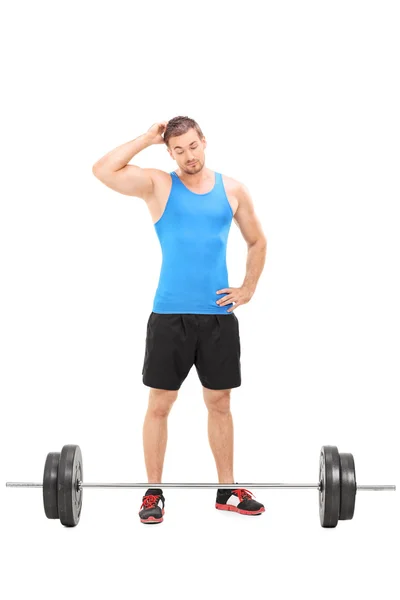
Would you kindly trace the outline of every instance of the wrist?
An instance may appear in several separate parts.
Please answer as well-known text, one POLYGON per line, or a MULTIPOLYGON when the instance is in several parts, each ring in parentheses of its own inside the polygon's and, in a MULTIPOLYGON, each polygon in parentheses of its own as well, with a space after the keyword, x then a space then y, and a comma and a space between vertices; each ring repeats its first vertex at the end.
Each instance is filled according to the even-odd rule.
POLYGON ((147 132, 146 132, 140 136, 143 142, 148 146, 152 145, 154 141, 154 137, 151 133, 147 132))
POLYGON ((248 283, 243 283, 241 287, 247 291, 251 294, 254 294, 255 290, 255 286, 248 283))

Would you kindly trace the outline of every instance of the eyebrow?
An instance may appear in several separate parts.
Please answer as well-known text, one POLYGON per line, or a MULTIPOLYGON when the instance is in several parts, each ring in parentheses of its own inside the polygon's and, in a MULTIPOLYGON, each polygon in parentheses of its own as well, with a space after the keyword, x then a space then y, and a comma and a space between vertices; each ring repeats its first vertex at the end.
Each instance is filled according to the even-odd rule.
MULTIPOLYGON (((180 146, 175 146, 174 149, 184 149, 180 146)), ((193 144, 193 143, 197 143, 197 140, 195 140, 189 144, 189 146, 193 144)))

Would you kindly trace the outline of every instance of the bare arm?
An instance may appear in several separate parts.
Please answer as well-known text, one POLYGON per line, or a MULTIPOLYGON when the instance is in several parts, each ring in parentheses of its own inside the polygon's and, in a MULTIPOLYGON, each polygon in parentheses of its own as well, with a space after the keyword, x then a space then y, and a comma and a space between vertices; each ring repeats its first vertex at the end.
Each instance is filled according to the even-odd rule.
POLYGON ((161 136, 162 131, 165 127, 164 124, 155 124, 150 130, 135 139, 120 146, 108 153, 95 163, 92 168, 92 172, 99 180, 112 189, 120 193, 131 196, 136 196, 145 199, 146 201, 150 199, 154 191, 154 177, 157 171, 156 169, 148 169, 128 164, 131 159, 142 150, 156 143, 163 143, 163 139, 161 136))
POLYGON ((239 200, 239 206, 235 213, 235 220, 248 246, 248 250, 246 268, 246 275, 242 286, 247 287, 254 293, 257 283, 265 264, 267 247, 267 240, 262 228, 261 224, 255 212, 254 205, 249 191, 245 185, 239 184, 237 191, 237 196, 239 200))

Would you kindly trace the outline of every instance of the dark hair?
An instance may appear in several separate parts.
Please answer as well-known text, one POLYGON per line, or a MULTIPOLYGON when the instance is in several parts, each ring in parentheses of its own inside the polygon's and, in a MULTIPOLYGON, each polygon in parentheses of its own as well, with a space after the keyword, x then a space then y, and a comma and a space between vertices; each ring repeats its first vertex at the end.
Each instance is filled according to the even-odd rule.
POLYGON ((168 147, 170 137, 183 135, 192 128, 196 131, 201 140, 204 136, 200 127, 196 121, 186 116, 178 116, 169 120, 163 136, 164 141, 168 147))

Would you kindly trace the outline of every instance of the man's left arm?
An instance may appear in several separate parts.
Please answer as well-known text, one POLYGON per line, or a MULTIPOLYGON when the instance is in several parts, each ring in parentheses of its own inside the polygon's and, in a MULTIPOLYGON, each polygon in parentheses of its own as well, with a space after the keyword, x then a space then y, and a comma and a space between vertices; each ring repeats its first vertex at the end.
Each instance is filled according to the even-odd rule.
POLYGON ((217 291, 217 294, 222 293, 229 293, 216 303, 221 306, 235 302, 235 306, 226 312, 231 312, 236 309, 238 305, 247 303, 253 295, 266 260, 267 240, 264 234, 259 220, 255 212, 254 205, 250 194, 246 186, 242 183, 238 183, 237 196, 239 204, 234 216, 234 220, 238 226, 247 244, 248 249, 245 280, 240 288, 228 288, 217 291))

